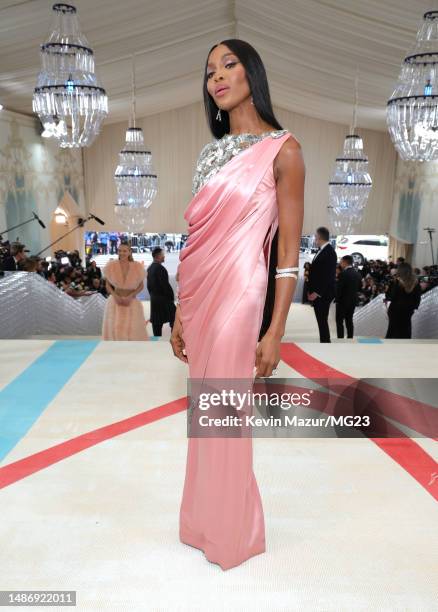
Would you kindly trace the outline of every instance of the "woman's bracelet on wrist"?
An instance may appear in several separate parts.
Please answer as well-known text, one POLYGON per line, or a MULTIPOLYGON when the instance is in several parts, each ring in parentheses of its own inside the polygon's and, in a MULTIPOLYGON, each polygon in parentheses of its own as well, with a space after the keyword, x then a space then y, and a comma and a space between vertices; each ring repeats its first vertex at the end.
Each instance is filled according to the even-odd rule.
POLYGON ((298 275, 294 273, 299 271, 299 267, 280 268, 276 267, 276 273, 275 278, 293 277, 297 280, 298 279, 298 275))

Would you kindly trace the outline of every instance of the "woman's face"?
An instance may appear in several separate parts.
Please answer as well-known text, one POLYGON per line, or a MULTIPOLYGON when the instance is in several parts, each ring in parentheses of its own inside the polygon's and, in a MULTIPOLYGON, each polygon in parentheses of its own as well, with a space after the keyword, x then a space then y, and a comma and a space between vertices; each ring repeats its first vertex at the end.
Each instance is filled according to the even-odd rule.
POLYGON ((130 248, 125 245, 121 245, 118 250, 118 254, 120 259, 122 260, 126 260, 129 258, 130 252, 130 248))
POLYGON ((207 89, 209 93, 218 107, 223 110, 229 111, 240 104, 251 95, 249 84, 247 80, 245 70, 238 57, 224 44, 220 44, 209 54, 208 64, 206 73, 207 83, 207 89), (221 87, 227 88, 222 93, 217 91, 221 87))

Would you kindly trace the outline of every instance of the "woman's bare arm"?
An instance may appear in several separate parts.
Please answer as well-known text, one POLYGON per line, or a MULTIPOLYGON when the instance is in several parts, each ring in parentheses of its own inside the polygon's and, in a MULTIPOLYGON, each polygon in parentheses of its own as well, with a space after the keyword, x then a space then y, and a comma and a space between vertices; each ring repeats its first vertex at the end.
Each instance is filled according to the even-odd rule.
MULTIPOLYGON (((304 194, 305 168, 300 145, 294 138, 289 138, 282 146, 274 164, 274 175, 276 179, 276 194, 277 198, 279 226, 278 232, 277 268, 299 267, 299 252, 304 214, 304 194)), ((272 318, 268 329, 258 345, 256 352, 256 366, 255 377, 271 376, 273 368, 277 366, 280 359, 280 341, 285 332, 286 321, 296 285, 296 280, 293 276, 275 279, 275 297, 272 318)))
MULTIPOLYGON (((299 267, 299 254, 304 214, 304 199, 305 167, 300 144, 293 138, 289 138, 282 147, 277 157, 275 166, 279 229, 278 233, 277 268, 299 267)), ((276 278, 274 307, 271 323, 267 332, 278 338, 284 335, 286 322, 296 285, 296 279, 292 277, 276 278)))

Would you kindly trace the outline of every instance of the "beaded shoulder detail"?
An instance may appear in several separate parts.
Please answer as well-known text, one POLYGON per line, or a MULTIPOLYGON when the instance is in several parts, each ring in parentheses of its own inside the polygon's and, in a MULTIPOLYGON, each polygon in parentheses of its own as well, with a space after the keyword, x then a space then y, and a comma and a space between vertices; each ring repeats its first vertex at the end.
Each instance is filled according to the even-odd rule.
POLYGON ((236 134, 225 134, 222 138, 214 140, 203 147, 198 157, 192 183, 192 191, 193 197, 225 164, 232 158, 243 150, 267 137, 279 138, 289 132, 285 129, 265 132, 258 135, 248 133, 236 134))

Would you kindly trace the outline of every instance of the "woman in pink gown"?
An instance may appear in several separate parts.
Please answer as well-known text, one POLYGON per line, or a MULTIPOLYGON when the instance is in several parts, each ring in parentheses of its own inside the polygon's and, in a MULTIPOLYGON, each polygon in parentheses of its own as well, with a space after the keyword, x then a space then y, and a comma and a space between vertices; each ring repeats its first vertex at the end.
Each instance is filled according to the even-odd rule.
MULTIPOLYGON (((184 214, 188 224, 188 240, 180 253, 178 306, 171 341, 174 354, 188 364, 190 379, 248 379, 271 375, 280 358, 280 344, 296 281, 290 270, 297 270, 303 218, 304 166, 300 146, 287 130, 283 130, 273 114, 265 71, 258 53, 244 41, 231 39, 214 46, 209 52, 204 83, 204 96, 210 128, 216 139, 204 147, 199 156, 193 183, 193 197, 184 214), (269 271, 277 262, 280 269, 288 268, 287 276, 268 284, 269 271), (218 90, 222 86, 227 88, 222 95, 218 90)), ((205 551, 206 558, 226 570, 266 550, 263 507, 253 469, 252 438, 248 437, 189 437, 186 471, 180 514, 180 541, 205 551)))
POLYGON ((143 307, 141 303, 136 297, 142 290, 144 286, 145 270, 142 263, 134 261, 129 244, 121 243, 118 250, 119 260, 110 260, 104 268, 103 275, 106 280, 106 286, 109 296, 106 302, 103 321, 102 334, 102 340, 126 340, 137 341, 149 339, 143 307))

